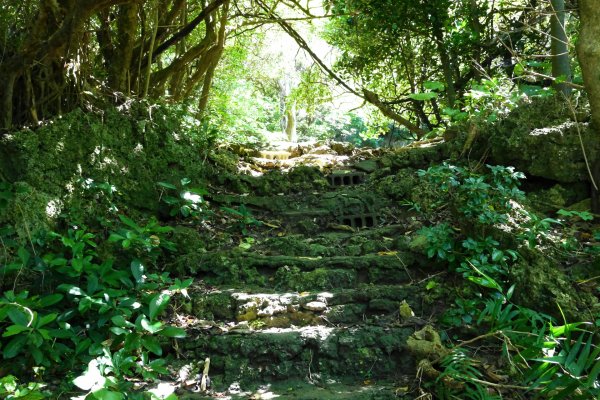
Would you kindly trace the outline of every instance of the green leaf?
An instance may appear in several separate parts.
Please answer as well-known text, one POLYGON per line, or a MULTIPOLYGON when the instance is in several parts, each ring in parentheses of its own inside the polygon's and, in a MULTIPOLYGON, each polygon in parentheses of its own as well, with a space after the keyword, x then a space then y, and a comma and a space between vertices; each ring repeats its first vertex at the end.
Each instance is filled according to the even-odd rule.
POLYGON ((39 318, 38 317, 38 322, 36 323, 36 327, 39 328, 40 328, 50 323, 56 319, 58 314, 56 313, 52 313, 39 318))
POLYGON ((477 284, 488 288, 495 289, 499 291, 503 290, 502 289, 494 280, 482 277, 468 276, 467 279, 477 284))
POLYGON ((111 233, 108 239, 109 242, 117 242, 125 239, 125 237, 119 234, 115 233, 111 233))
POLYGON ((59 290, 65 291, 68 295, 69 294, 77 296, 86 296, 86 294, 83 290, 76 286, 69 284, 62 284, 57 287, 58 291, 59 290))
POLYGON ((43 361, 44 360, 44 356, 42 352, 39 348, 34 347, 30 347, 29 350, 29 351, 33 357, 34 361, 37 364, 35 365, 40 365, 43 361))
POLYGON ((20 333, 31 330, 32 329, 28 327, 23 325, 12 325, 8 327, 2 335, 2 337, 8 337, 20 334, 20 333))
POLYGON ((498 262, 503 260, 504 254, 501 250, 494 248, 492 254, 492 259, 494 262, 498 262))
POLYGON ((187 190, 189 191, 188 192, 202 196, 204 195, 208 195, 209 193, 206 189, 202 188, 191 188, 187 190))
POLYGON ((121 315, 116 315, 111 318, 111 320, 115 326, 123 328, 131 328, 135 326, 134 324, 128 321, 121 315))
POLYGON ((152 324, 147 318, 143 317, 140 322, 142 328, 149 332, 153 334, 161 330, 162 324, 161 322, 156 322, 152 324))
POLYGON ((142 344, 144 348, 145 348, 149 351, 159 356, 163 355, 162 354, 162 349, 160 345, 160 343, 157 337, 147 335, 142 337, 142 344))
POLYGON ((25 312, 19 308, 13 306, 8 308, 7 314, 9 318, 13 323, 17 325, 28 326, 32 323, 34 318, 34 314, 28 309, 27 309, 31 314, 25 312))
POLYGON ((177 187, 175 185, 165 182, 158 182, 158 185, 165 188, 175 190, 177 190, 177 187))
POLYGON ((126 334, 128 334, 132 331, 129 330, 114 326, 109 329, 109 330, 118 336, 126 334))
POLYGON ((144 282, 146 277, 145 278, 144 272, 145 274, 145 268, 143 264, 142 264, 140 260, 134 259, 131 263, 131 270, 133 275, 136 282, 136 283, 140 284, 144 282))
POLYGON ((181 179, 180 182, 182 186, 187 186, 190 182, 191 184, 191 179, 190 179, 186 177, 185 177, 181 179))
POLYGON ((41 307, 48 307, 55 304, 60 302, 64 297, 64 295, 59 293, 49 295, 45 296, 40 299, 39 303, 41 307))
POLYGON ((93 393, 94 398, 98 400, 124 400, 125 398, 124 394, 106 389, 101 389, 93 393))
POLYGON ((423 83, 424 87, 424 88, 430 90, 441 91, 445 90, 445 86, 442 82, 436 81, 427 81, 423 83))
POLYGON ((184 329, 177 327, 171 326, 167 326, 158 332, 158 334, 166 337, 179 338, 185 338, 186 336, 186 332, 184 329))
POLYGON ((170 295, 163 293, 159 293, 152 298, 149 305, 149 314, 150 320, 154 320, 159 313, 165 308, 168 303, 170 299, 170 295))
POLYGON ((22 350, 27 338, 27 337, 23 335, 21 336, 17 336, 10 340, 5 346, 3 350, 3 357, 6 359, 12 358, 16 356, 22 350))
POLYGON ((25 248, 21 247, 19 247, 18 252, 19 259, 20 259, 24 267, 28 262, 30 258, 30 253, 25 248))
POLYGON ((424 101, 431 100, 435 98, 437 98, 438 94, 434 92, 427 92, 425 93, 416 93, 408 95, 409 98, 420 101, 424 101))
POLYGON ((139 225, 135 223, 132 219, 129 218, 124 215, 118 215, 119 219, 126 225, 132 228, 137 231, 138 230, 140 229, 139 225))

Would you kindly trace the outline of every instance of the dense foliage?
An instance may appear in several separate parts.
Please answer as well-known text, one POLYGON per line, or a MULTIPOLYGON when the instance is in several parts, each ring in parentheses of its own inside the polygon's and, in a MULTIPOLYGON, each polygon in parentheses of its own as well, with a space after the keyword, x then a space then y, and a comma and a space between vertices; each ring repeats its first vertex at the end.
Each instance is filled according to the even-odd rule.
MULTIPOLYGON (((593 78, 599 54, 587 14, 582 20, 579 67, 568 42, 577 38, 577 12, 567 3, 567 19, 558 18, 561 1, 337 0, 314 2, 259 0, 157 0, 7 1, 0 5, 0 261, 0 397, 11 399, 71 398, 88 399, 177 399, 174 393, 157 393, 144 384, 172 374, 168 351, 186 332, 166 316, 172 299, 185 299, 194 279, 169 273, 187 273, 192 269, 172 262, 183 245, 194 256, 206 250, 185 235, 227 230, 227 244, 239 241, 235 251, 251 251, 256 240, 248 234, 258 227, 281 228, 258 220, 244 204, 228 204, 230 190, 247 196, 259 186, 237 170, 250 167, 243 157, 258 154, 252 149, 278 140, 339 138, 360 145, 406 144, 423 138, 456 143, 442 149, 459 159, 425 166, 428 160, 383 153, 380 164, 361 166, 378 177, 385 173, 414 184, 419 191, 401 198, 413 220, 406 240, 433 263, 447 267, 451 288, 430 277, 425 290, 452 298, 438 321, 447 350, 434 359, 419 360, 418 371, 434 371, 422 388, 442 399, 496 399, 501 390, 544 398, 598 398, 600 372, 597 310, 573 302, 565 272, 556 272, 560 297, 525 306, 524 270, 539 266, 542 255, 558 259, 544 273, 566 260, 583 260, 593 266, 599 248, 580 246, 576 235, 600 240, 599 232, 579 232, 569 224, 596 218, 586 208, 561 210, 549 216, 533 211, 519 182, 526 176, 511 166, 469 162, 470 150, 484 142, 481 159, 495 152, 489 147, 515 137, 485 138, 499 120, 534 96, 572 95, 563 103, 575 132, 583 151, 585 182, 566 181, 578 190, 600 174, 598 150, 584 145, 597 130, 584 131, 585 109, 581 71, 586 75, 593 124, 599 122, 593 78), (500 358, 505 376, 492 376, 470 344, 478 343, 500 358), (216 186, 223 205, 211 208, 207 201, 216 186), (413 163, 424 169, 405 177, 397 170, 413 163), (355 104, 342 111, 340 98, 349 94, 355 104), (284 35, 290 36, 278 49, 274 43, 284 35)), ((213 272, 222 280, 267 281, 257 271, 223 261, 223 268, 213 272)), ((277 194, 298 182, 276 172, 285 185, 264 181, 261 194, 277 194)), ((325 181, 318 171, 298 196, 307 195, 325 181)), ((592 208, 600 200, 598 186, 592 182, 592 208)), ((354 232, 351 226, 334 224, 327 227, 354 232)), ((268 163, 252 171, 261 174, 273 166, 268 163)), ((598 287, 585 300, 597 301, 598 287)), ((588 275, 577 284, 595 282, 588 275)))

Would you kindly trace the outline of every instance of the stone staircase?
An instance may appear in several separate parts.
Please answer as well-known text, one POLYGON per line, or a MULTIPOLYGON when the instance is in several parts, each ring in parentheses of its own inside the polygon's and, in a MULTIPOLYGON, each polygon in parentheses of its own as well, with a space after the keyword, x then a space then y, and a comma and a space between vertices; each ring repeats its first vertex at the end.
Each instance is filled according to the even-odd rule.
POLYGON ((189 392, 180 397, 191 399, 222 397, 230 398, 357 399, 417 398, 409 391, 416 372, 416 357, 406 348, 407 339, 434 318, 436 306, 423 296, 426 278, 435 272, 429 260, 417 251, 413 251, 409 234, 421 226, 417 218, 377 191, 374 179, 364 172, 349 169, 337 171, 322 177, 330 185, 323 190, 262 196, 214 195, 211 201, 230 207, 245 205, 256 220, 265 222, 260 226, 250 229, 242 247, 235 240, 228 248, 218 245, 186 262, 187 272, 202 280, 190 293, 192 301, 178 306, 176 314, 188 329, 188 338, 176 344, 180 360, 187 362, 209 358, 213 396, 189 392))

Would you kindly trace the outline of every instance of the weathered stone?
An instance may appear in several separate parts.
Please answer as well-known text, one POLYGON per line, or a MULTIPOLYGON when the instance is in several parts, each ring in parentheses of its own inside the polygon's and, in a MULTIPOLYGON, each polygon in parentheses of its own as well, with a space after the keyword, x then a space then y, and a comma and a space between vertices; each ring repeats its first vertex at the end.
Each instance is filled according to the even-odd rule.
POLYGON ((363 160, 356 163, 352 165, 354 168, 367 173, 371 173, 377 170, 378 166, 378 164, 376 160, 372 159, 366 159, 368 160, 363 160))
POLYGON ((373 299, 369 301, 369 309, 373 311, 393 312, 398 309, 398 304, 397 302, 386 299, 373 299))
POLYGON ((450 352, 450 350, 445 348, 442 343, 439 333, 430 325, 427 325, 418 331, 413 333, 407 340, 406 344, 409 351, 415 355, 419 359, 440 359, 450 352))
POLYGON ((304 308, 311 311, 319 311, 317 312, 323 311, 327 308, 327 304, 323 302, 317 301, 313 301, 303 305, 304 308))

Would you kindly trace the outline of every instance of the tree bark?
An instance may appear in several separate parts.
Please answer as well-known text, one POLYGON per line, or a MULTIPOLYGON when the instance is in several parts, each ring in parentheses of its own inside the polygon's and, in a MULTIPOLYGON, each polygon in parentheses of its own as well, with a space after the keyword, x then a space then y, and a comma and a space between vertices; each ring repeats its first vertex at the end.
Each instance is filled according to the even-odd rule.
POLYGON ((564 82, 571 82, 571 73, 569 52, 568 45, 568 40, 565 28, 566 19, 565 18, 565 4, 564 0, 551 0, 553 11, 551 18, 551 42, 552 64, 552 76, 555 78, 561 78, 565 80, 554 85, 557 91, 561 92, 566 96, 570 96, 572 88, 564 82))
POLYGON ((377 94, 366 89, 363 89, 363 94, 365 99, 370 103, 377 107, 382 113, 382 114, 391 119, 406 127, 412 132, 417 135, 418 138, 421 138, 427 134, 427 132, 411 122, 397 113, 386 104, 382 102, 377 94))
POLYGON ((296 119, 296 101, 292 100, 291 104, 289 104, 286 110, 286 124, 285 131, 289 142, 297 142, 297 133, 296 126, 297 128, 296 119))
POLYGON ((129 94, 128 76, 130 75, 130 71, 133 55, 134 45, 136 39, 138 4, 127 4, 119 7, 117 22, 117 45, 114 50, 113 57, 109 65, 109 85, 114 89, 129 94))
MULTIPOLYGON (((577 45, 577 52, 581 67, 585 86, 590 104, 592 116, 592 131, 596 141, 600 141, 600 40, 600 9, 596 0, 579 0, 580 28, 579 39, 577 45)), ((590 177, 592 184, 592 199, 593 211, 600 214, 600 156, 596 155, 596 159, 591 163, 595 166, 591 170, 590 177)))

